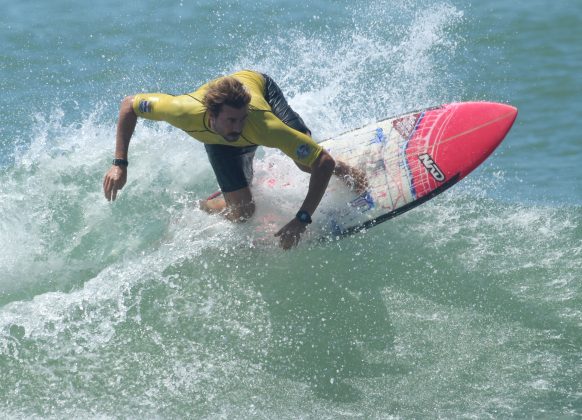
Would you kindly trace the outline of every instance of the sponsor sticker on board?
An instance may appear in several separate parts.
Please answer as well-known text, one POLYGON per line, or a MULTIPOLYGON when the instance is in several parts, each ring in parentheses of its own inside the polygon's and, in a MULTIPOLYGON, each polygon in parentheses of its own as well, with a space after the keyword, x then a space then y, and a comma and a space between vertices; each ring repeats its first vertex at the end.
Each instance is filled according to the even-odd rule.
POLYGON ((445 176, 436 163, 429 154, 425 153, 418 156, 419 160, 435 180, 439 182, 445 182, 445 176))

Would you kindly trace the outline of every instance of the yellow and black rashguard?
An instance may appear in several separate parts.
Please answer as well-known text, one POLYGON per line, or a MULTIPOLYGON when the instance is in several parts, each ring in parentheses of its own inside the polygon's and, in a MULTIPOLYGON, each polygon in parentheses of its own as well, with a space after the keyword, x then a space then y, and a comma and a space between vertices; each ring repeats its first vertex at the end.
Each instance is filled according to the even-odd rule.
POLYGON ((251 94, 251 101, 249 107, 249 114, 241 135, 237 141, 229 142, 211 130, 209 123, 209 114, 202 101, 209 86, 209 82, 192 93, 176 96, 158 93, 134 95, 133 108, 138 116, 148 119, 167 122, 184 131, 192 137, 208 145, 214 144, 242 148, 259 145, 267 147, 277 148, 298 163, 307 166, 311 166, 321 153, 322 147, 316 143, 306 134, 290 127, 278 118, 265 98, 265 77, 257 72, 246 70, 229 75, 240 81, 251 94))

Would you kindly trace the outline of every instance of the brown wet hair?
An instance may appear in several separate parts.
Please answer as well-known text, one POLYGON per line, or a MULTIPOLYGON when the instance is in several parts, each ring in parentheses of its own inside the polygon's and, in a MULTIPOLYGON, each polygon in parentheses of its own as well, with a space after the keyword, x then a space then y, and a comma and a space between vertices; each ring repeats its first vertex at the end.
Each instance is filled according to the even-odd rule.
POLYGON ((227 105, 239 109, 248 105, 251 100, 251 96, 243 84, 232 76, 226 76, 215 81, 210 84, 204 98, 203 102, 206 107, 212 116, 215 117, 221 112, 223 105, 227 105))

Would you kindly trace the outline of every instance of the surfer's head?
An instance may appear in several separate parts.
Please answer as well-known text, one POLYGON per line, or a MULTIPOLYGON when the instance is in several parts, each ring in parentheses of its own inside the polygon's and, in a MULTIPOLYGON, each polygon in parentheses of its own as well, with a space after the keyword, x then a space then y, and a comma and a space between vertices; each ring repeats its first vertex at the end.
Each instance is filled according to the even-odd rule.
POLYGON ((209 112, 211 129, 228 141, 233 142, 239 139, 242 132, 248 113, 248 105, 252 97, 243 84, 233 77, 223 77, 211 83, 204 97, 204 104, 209 112))

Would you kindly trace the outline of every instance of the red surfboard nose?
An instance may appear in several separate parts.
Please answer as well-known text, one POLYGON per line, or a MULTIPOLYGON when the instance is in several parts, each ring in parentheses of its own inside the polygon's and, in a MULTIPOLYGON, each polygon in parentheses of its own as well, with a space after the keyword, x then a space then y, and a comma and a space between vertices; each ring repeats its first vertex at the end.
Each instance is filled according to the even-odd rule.
POLYGON ((434 150, 434 160, 441 165, 447 177, 458 173, 461 179, 482 163, 501 143, 512 126, 517 116, 517 109, 511 105, 489 102, 468 102, 445 105, 446 115, 442 118, 439 130, 439 135, 433 144, 434 150))
MULTIPOLYGON (((478 102, 466 104, 470 107, 473 103, 477 107, 475 117, 480 119, 476 125, 476 130, 483 130, 481 135, 488 136, 490 133, 493 138, 492 142, 497 141, 497 145, 503 140, 513 124, 517 116, 518 112, 517 108, 510 105, 491 102, 478 102)), ((470 108, 467 109, 470 113, 470 108)))
POLYGON ((514 106, 503 104, 497 104, 501 115, 499 116, 506 122, 505 130, 507 134, 513 125, 517 117, 518 113, 518 109, 514 106))
POLYGON ((459 135, 465 138, 465 149, 470 161, 470 166, 469 171, 471 171, 483 162, 496 149, 506 136, 513 124, 517 116, 517 108, 510 105, 490 102, 478 102, 474 103, 467 103, 462 112, 473 116, 468 119, 473 120, 474 127, 469 129, 460 128, 459 135))

